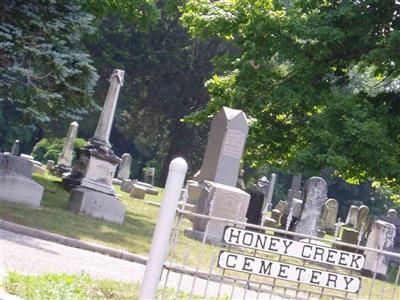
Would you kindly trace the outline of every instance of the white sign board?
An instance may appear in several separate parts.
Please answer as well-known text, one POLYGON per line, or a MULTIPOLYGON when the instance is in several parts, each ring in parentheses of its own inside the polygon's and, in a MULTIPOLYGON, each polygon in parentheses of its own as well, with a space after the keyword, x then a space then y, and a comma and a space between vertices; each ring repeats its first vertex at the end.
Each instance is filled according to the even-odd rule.
POLYGON ((320 263, 333 265, 357 270, 361 270, 364 266, 365 258, 363 255, 339 250, 319 245, 305 243, 275 236, 271 236, 248 230, 227 226, 224 231, 223 240, 227 244, 250 248, 298 258, 312 261, 320 263))
POLYGON ((228 252, 221 249, 218 260, 218 267, 231 270, 280 279, 322 287, 355 293, 359 291, 361 283, 361 278, 352 276, 339 274, 326 271, 308 268, 271 260, 234 253, 228 252))

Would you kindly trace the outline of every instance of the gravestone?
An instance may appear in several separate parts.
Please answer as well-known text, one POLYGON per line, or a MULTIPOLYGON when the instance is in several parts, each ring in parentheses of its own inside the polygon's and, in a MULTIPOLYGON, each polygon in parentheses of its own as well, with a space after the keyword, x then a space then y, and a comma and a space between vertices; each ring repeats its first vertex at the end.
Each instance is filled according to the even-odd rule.
POLYGON ((271 179, 269 181, 268 189, 267 191, 265 208, 264 211, 264 215, 269 210, 272 204, 273 193, 276 180, 276 174, 272 173, 271 175, 271 179))
POLYGON ((365 232, 367 228, 366 229, 368 217, 369 212, 369 208, 367 206, 363 205, 361 205, 358 209, 357 219, 355 224, 354 227, 357 231, 360 231, 363 227, 363 231, 365 232))
MULTIPOLYGON (((375 217, 375 220, 380 220, 394 225, 396 229, 396 234, 394 240, 394 245, 393 247, 395 252, 400 253, 400 218, 398 218, 394 213, 390 215, 392 216, 383 216, 375 217)), ((393 261, 395 261, 400 264, 400 259, 396 258, 392 258, 393 261)))
POLYGON ((206 180, 230 186, 235 187, 237 182, 240 169, 240 164, 248 132, 248 122, 246 116, 243 111, 224 107, 214 116, 211 126, 210 132, 206 149, 200 173, 197 180, 201 182, 206 180))
POLYGON ((129 179, 132 160, 132 159, 131 155, 128 153, 124 153, 121 158, 122 159, 121 164, 120 164, 117 178, 121 180, 129 179))
POLYGON ((299 233, 313 236, 317 236, 319 228, 319 224, 323 206, 327 198, 327 185, 324 179, 320 177, 312 177, 306 181, 303 192, 302 207, 300 218, 296 226, 296 232, 299 233))
MULTIPOLYGON (((292 179, 291 187, 288 192, 286 202, 287 200, 288 206, 288 210, 290 209, 294 198, 298 199, 302 199, 301 185, 302 175, 300 174, 296 174, 298 175, 294 175, 292 179)), ((288 211, 287 212, 284 213, 288 213, 288 211)))
POLYGON ((389 209, 387 215, 388 218, 398 218, 398 215, 396 210, 394 209, 389 209))
POLYGON ((48 160, 46 166, 48 170, 49 171, 51 171, 54 167, 54 163, 56 163, 52 160, 48 160))
POLYGON ((146 191, 146 187, 138 184, 133 184, 131 189, 130 196, 130 197, 138 199, 142 199, 142 201, 145 197, 146 191))
POLYGON ((77 155, 77 160, 70 174, 63 177, 63 186, 71 190, 69 201, 70 209, 79 213, 83 213, 95 218, 99 218, 108 221, 121 224, 124 218, 125 210, 124 206, 116 196, 112 184, 116 168, 121 161, 112 151, 109 139, 116 106, 120 88, 123 83, 124 71, 120 70, 114 70, 110 78, 110 87, 94 135, 84 147, 78 150, 77 155))
POLYGON ((19 156, 20 150, 20 142, 19 140, 15 140, 12 146, 10 154, 14 156, 19 156))
POLYGON ((126 180, 122 180, 121 189, 121 191, 128 193, 132 192, 131 191, 131 187, 132 189, 133 184, 131 179, 124 179, 126 180))
MULTIPOLYGON (((248 223, 260 225, 262 221, 262 218, 266 208, 265 208, 263 212, 264 201, 268 195, 270 183, 266 177, 262 176, 263 177, 259 178, 255 186, 255 190, 250 192, 250 200, 246 216, 248 223)), ((248 230, 253 230, 250 226, 248 230)))
MULTIPOLYGON (((359 232, 353 228, 345 227, 347 226, 342 226, 342 234, 341 239, 337 238, 336 240, 345 243, 355 245, 357 245, 358 242, 359 232)), ((347 251, 352 252, 356 252, 358 251, 354 248, 338 245, 336 245, 336 248, 347 251)))
POLYGON ((325 202, 321 219, 321 227, 327 232, 332 234, 335 230, 335 227, 338 210, 338 201, 335 199, 329 199, 325 202))
POLYGON ((32 179, 33 162, 29 160, 12 155, 0 154, 0 201, 29 205, 30 206, 39 207, 40 205, 43 193, 43 187, 32 179))
POLYGON ((57 165, 53 168, 52 173, 53 174, 57 176, 61 177, 63 173, 67 173, 71 171, 71 168, 73 157, 74 144, 76 139, 78 128, 78 123, 76 122, 71 122, 68 130, 67 134, 62 151, 58 158, 57 165))
POLYGON ((152 185, 153 186, 154 186, 155 170, 155 168, 154 167, 150 167, 146 169, 145 176, 144 175, 145 179, 144 181, 147 183, 152 185))
MULTIPOLYGON (((196 210, 197 213, 231 220, 235 220, 239 222, 247 222, 245 217, 249 203, 250 195, 238 188, 217 183, 209 181, 205 181, 204 184, 201 197, 200 198, 204 201, 199 201, 196 210)), ((216 244, 220 244, 223 235, 224 227, 229 224, 223 221, 209 220, 195 217, 193 221, 193 230, 185 230, 185 234, 201 241, 206 233, 206 241, 216 244)))
POLYGON ((347 226, 351 226, 354 227, 357 221, 359 209, 357 206, 353 205, 351 205, 349 209, 345 224, 346 223, 347 226))
MULTIPOLYGON (((372 223, 371 231, 368 236, 366 247, 371 248, 388 251, 392 250, 394 244, 394 240, 396 233, 396 229, 394 225, 390 223, 379 220, 372 223)), ((377 273, 376 277, 380 279, 386 280, 387 276, 387 272, 390 259, 390 257, 386 255, 377 254, 377 252, 365 250, 365 261, 364 268, 362 274, 372 277, 375 272, 377 273)))

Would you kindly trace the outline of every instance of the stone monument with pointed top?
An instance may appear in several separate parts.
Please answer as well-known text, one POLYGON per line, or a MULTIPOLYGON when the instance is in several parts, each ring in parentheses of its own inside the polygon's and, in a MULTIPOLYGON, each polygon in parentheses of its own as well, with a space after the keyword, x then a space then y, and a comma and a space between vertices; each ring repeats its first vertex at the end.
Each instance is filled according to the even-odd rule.
POLYGON ((74 121, 75 122, 71 122, 69 127, 62 151, 59 156, 57 163, 57 165, 52 168, 52 174, 61 177, 63 173, 67 173, 71 171, 72 161, 73 157, 74 143, 77 136, 78 127, 78 123, 74 121))
POLYGON ((116 69, 112 72, 110 79, 110 85, 106 99, 94 135, 84 147, 78 150, 77 155, 77 160, 71 172, 68 176, 63 177, 63 184, 67 189, 71 189, 69 204, 71 210, 115 223, 122 223, 125 215, 125 209, 123 204, 115 196, 115 192, 112 185, 115 171, 121 160, 112 150, 109 140, 111 130, 118 97, 120 89, 123 83, 124 71, 116 69))
POLYGON ((243 111, 226 107, 223 107, 215 116, 211 124, 211 128, 205 153, 200 173, 198 179, 199 182, 206 180, 235 187, 238 179, 240 168, 240 164, 248 132, 248 122, 246 116, 243 111))

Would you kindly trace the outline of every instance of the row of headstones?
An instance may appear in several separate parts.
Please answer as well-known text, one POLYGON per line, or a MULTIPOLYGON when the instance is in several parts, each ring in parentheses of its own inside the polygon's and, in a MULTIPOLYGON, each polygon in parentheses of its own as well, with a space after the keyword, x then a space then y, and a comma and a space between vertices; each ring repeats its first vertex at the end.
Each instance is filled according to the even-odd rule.
MULTIPOLYGON (((397 212, 393 209, 389 209, 386 217, 377 217, 373 218, 369 215, 369 210, 367 206, 363 205, 359 206, 352 205, 349 210, 345 223, 336 220, 338 209, 338 202, 334 199, 329 199, 324 202, 324 197, 314 197, 318 194, 325 195, 325 192, 321 193, 321 186, 317 187, 313 190, 309 190, 310 186, 308 181, 305 188, 305 196, 300 200, 296 198, 292 199, 292 207, 288 209, 288 201, 280 201, 272 211, 271 218, 265 218, 264 225, 271 227, 277 227, 281 226, 287 230, 291 229, 298 233, 323 237, 325 232, 334 233, 336 240, 347 244, 358 245, 365 245, 367 247, 382 250, 398 252, 400 246, 399 241, 400 220, 397 216, 397 212), (322 214, 318 202, 323 203, 322 214), (307 205, 307 201, 311 201, 311 205, 307 205), (312 197, 309 199, 310 192, 312 197), (306 201, 305 205, 302 201, 306 201), (341 231, 341 237, 339 237, 341 231)), ((382 278, 386 277, 389 263, 394 262, 399 264, 398 259, 392 258, 387 258, 372 251, 366 251, 366 260, 363 272, 366 275, 371 275, 375 272, 382 278)), ((343 250, 357 252, 356 248, 334 245, 343 250)))

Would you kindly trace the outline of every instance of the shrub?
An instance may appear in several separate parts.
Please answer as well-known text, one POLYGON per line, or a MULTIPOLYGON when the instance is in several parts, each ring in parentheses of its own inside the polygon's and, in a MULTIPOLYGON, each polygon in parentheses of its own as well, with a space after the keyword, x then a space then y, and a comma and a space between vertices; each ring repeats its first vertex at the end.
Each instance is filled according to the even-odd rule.
MULTIPOLYGON (((62 151, 63 146, 66 138, 51 138, 49 139, 45 138, 39 141, 33 148, 32 155, 35 159, 44 163, 48 160, 52 160, 57 162, 59 155, 62 151)), ((74 143, 74 151, 84 146, 87 142, 81 138, 77 138, 74 143)))

